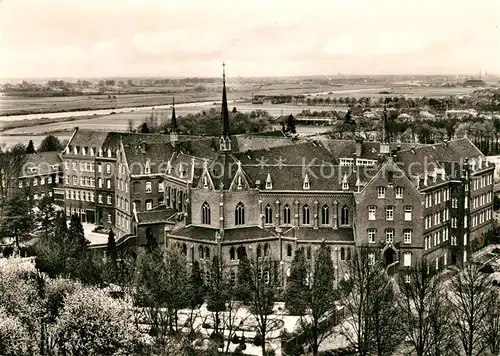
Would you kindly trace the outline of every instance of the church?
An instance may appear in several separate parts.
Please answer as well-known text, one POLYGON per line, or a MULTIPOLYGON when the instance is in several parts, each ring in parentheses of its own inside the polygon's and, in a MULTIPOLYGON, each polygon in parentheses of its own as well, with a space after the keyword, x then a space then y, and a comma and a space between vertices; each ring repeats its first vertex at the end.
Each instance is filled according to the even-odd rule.
POLYGON ((343 276, 343 267, 360 247, 368 247, 370 261, 380 261, 393 270, 412 266, 420 258, 426 258, 437 271, 450 264, 463 265, 471 251, 480 246, 492 228, 494 165, 466 138, 434 144, 416 144, 389 142, 383 134, 381 142, 333 139, 327 134, 299 138, 262 135, 232 135, 224 72, 222 82, 221 132, 219 137, 188 137, 180 133, 173 105, 170 134, 146 134, 76 130, 61 156, 64 164, 64 203, 67 215, 77 214, 85 221, 115 232, 118 244, 140 246, 153 236, 161 247, 178 246, 190 264, 198 260, 203 269, 215 254, 220 256, 234 278, 239 256, 244 252, 275 261, 284 283, 295 251, 303 247, 308 259, 314 260, 318 248, 323 244, 330 246, 337 279, 343 276))

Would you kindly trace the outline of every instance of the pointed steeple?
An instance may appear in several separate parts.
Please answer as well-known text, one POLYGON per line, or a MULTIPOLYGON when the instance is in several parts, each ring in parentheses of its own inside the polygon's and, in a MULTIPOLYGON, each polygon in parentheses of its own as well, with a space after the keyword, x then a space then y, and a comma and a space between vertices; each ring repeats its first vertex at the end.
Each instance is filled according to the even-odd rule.
POLYGON ((230 128, 229 127, 229 115, 227 99, 225 80, 225 63, 223 63, 223 85, 222 102, 221 117, 222 123, 222 127, 220 141, 220 152, 230 152, 231 150, 230 128))
POLYGON ((176 132, 178 132, 178 128, 177 123, 175 111, 175 99, 173 96, 172 101, 172 110, 171 127, 171 131, 176 132))
POLYGON ((175 100, 176 99, 172 98, 172 117, 171 121, 170 138, 171 144, 175 147, 177 144, 179 140, 178 135, 178 129, 176 117, 175 112, 175 100))
POLYGON ((389 141, 387 131, 387 127, 388 123, 387 118, 387 109, 385 103, 384 105, 383 118, 382 129, 380 145, 380 153, 385 154, 389 154, 389 141))

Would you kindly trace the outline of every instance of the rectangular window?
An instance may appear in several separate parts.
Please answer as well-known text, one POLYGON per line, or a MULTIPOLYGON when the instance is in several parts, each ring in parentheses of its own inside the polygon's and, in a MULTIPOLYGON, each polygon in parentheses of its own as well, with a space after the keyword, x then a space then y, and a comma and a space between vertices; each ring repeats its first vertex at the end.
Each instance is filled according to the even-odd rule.
POLYGON ((77 163, 78 162, 74 161, 72 163, 72 169, 76 171, 77 169, 77 163))
POLYGON ((404 191, 403 187, 396 187, 396 199, 403 199, 403 191, 404 191))
POLYGON ((109 174, 111 173, 111 165, 110 164, 106 164, 106 173, 109 174))
POLYGON ((412 219, 412 206, 405 206, 404 211, 404 220, 407 221, 411 221, 412 219))
POLYGON ((386 207, 386 220, 389 221, 393 221, 393 209, 395 209, 391 206, 387 206, 389 207, 386 207))
POLYGON ((151 193, 152 191, 152 186, 151 182, 146 182, 146 193, 151 193))
POLYGON ((107 189, 111 189, 111 180, 109 179, 107 179, 106 183, 107 189))
POLYGON ((158 185, 158 191, 160 192, 164 192, 164 185, 163 181, 161 182, 159 182, 158 185))
POLYGON ((386 243, 393 243, 394 235, 394 230, 392 229, 387 229, 386 232, 386 243))
POLYGON ((386 188, 384 187, 378 187, 377 190, 378 198, 385 198, 386 188))
POLYGON ((374 206, 369 206, 368 211, 368 220, 376 220, 376 207, 374 206))
POLYGON ((102 164, 100 163, 97 164, 98 172, 98 173, 102 173, 102 164))
POLYGON ((108 195, 107 198, 107 204, 110 205, 112 204, 112 200, 111 196, 108 195))
POLYGON ((73 176, 73 185, 78 185, 78 178, 75 176, 73 176))
POLYGON ((406 267, 410 267, 411 265, 411 252, 406 252, 403 254, 404 258, 404 266, 406 267))
POLYGON ((412 236, 412 230, 408 229, 405 229, 404 232, 404 243, 409 244, 411 244, 412 236))
POLYGON ((458 203, 458 199, 455 197, 453 197, 452 200, 452 208, 457 208, 458 203))
POLYGON ((368 229, 368 242, 371 243, 375 243, 376 233, 376 229, 368 229))
POLYGON ((147 200, 146 203, 146 210, 152 210, 152 200, 147 200))
POLYGON ((98 201, 99 203, 103 203, 103 196, 104 195, 100 194, 98 196, 98 201))

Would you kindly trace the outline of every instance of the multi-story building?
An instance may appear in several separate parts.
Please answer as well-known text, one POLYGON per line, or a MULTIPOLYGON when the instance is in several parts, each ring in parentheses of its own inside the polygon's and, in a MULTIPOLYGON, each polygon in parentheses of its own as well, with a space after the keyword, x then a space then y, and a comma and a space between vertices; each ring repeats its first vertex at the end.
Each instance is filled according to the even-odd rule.
POLYGON ((63 173, 62 160, 59 152, 42 152, 27 155, 17 183, 17 189, 24 192, 28 200, 37 200, 45 196, 53 197, 55 203, 62 206, 64 205, 63 182, 63 173))
POLYGON ((431 145, 386 142, 382 133, 382 142, 364 142, 360 140, 335 140, 326 135, 309 138, 294 138, 252 135, 231 135, 229 114, 224 79, 222 99, 222 130, 219 138, 188 138, 179 134, 174 110, 170 134, 93 133, 77 130, 64 153, 67 212, 89 215, 96 210, 97 223, 115 230, 119 236, 137 235, 136 244, 142 245, 147 235, 153 236, 163 246, 180 246, 188 262, 199 261, 203 265, 217 253, 231 269, 235 279, 238 259, 244 251, 275 261, 284 282, 296 249, 305 248, 306 258, 314 260, 316 251, 322 243, 330 247, 337 278, 343 278, 343 265, 361 248, 368 248, 370 260, 380 261, 393 270, 412 266, 421 258, 431 262, 429 268, 440 269, 449 264, 463 265, 472 250, 480 246, 492 226, 493 166, 467 138, 431 145), (85 208, 81 207, 82 199, 72 199, 72 191, 85 190, 88 186, 94 193, 85 208), (73 177, 75 169, 80 175, 95 174, 95 180, 88 184, 73 177), (87 160, 91 168, 85 169, 87 160))
POLYGON ((105 132, 83 131, 76 128, 68 144, 64 150, 62 156, 64 164, 64 177, 65 207, 67 216, 77 214, 83 222, 96 223, 96 207, 95 203, 96 195, 96 178, 95 159, 97 155, 103 156, 102 145, 108 134, 105 132))

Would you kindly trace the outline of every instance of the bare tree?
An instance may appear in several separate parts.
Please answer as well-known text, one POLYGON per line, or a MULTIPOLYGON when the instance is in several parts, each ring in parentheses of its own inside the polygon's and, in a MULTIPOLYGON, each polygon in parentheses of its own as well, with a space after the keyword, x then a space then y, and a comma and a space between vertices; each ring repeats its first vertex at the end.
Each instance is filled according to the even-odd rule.
MULTIPOLYGON (((492 303, 491 292, 491 282, 490 277, 480 271, 480 266, 473 263, 468 263, 451 281, 451 288, 448 297, 455 322, 455 329, 461 342, 463 351, 466 356, 479 355, 483 355, 487 347, 487 335, 484 329, 484 322, 491 310, 492 303)), ((457 354, 461 353, 457 349, 457 354)))
POLYGON ((491 306, 484 322, 484 326, 485 340, 492 355, 496 355, 500 354, 500 291, 494 290, 491 294, 491 306))
POLYGON ((251 314, 255 320, 257 325, 256 330, 261 339, 260 344, 263 356, 266 355, 266 346, 268 337, 280 327, 279 320, 271 316, 276 298, 276 290, 279 284, 279 279, 276 262, 264 254, 264 256, 254 255, 247 256, 243 250, 240 255, 238 273, 238 299, 248 306, 251 314))
POLYGON ((410 268, 406 271, 403 271, 398 275, 397 284, 399 292, 397 298, 397 316, 400 321, 400 327, 403 334, 412 347, 411 352, 418 356, 429 355, 442 355, 449 347, 452 339, 449 327, 449 313, 447 313, 447 305, 446 297, 442 291, 442 284, 438 276, 429 273, 427 267, 427 262, 423 259, 417 261, 414 267, 410 268))
MULTIPOLYGON (((289 280, 290 284, 287 283, 286 297, 285 298, 288 302, 288 306, 295 310, 302 310, 299 321, 300 327, 312 351, 313 355, 317 356, 319 347, 324 340, 333 334, 336 309, 335 300, 337 296, 333 281, 331 277, 335 275, 330 249, 322 244, 319 250, 314 263, 305 263, 305 270, 307 274, 306 281, 295 281, 289 280)), ((299 257, 295 262, 300 264, 303 259, 299 257)), ((303 249, 296 252, 303 255, 303 249)))
POLYGON ((393 297, 392 284, 382 264, 374 261, 369 249, 363 247, 354 256, 347 266, 346 270, 348 277, 341 285, 340 294, 342 303, 345 309, 345 321, 342 325, 341 332, 359 355, 365 356, 375 351, 378 355, 389 355, 396 346, 401 341, 398 332, 397 318, 393 317, 395 303, 393 297))

